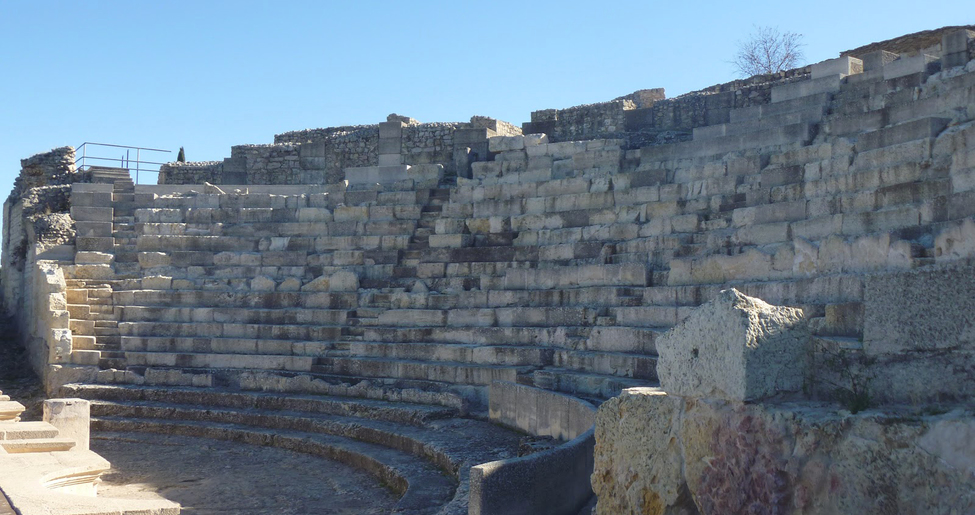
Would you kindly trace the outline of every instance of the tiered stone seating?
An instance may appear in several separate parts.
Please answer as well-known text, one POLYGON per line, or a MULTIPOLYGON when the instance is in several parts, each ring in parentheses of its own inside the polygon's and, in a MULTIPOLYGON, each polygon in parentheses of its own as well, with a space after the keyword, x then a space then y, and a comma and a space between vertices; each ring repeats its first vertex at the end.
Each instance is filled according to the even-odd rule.
MULTIPOLYGON (((620 140, 550 143, 541 135, 492 138, 493 161, 474 162, 472 179, 459 178, 456 187, 408 190, 362 183, 308 196, 205 193, 193 196, 163 196, 133 211, 132 234, 139 274, 110 276, 107 270, 119 266, 118 259, 80 252, 74 276, 103 274, 114 279, 68 295, 79 349, 109 348, 114 322, 126 365, 138 373, 147 368, 196 372, 198 384, 210 384, 215 370, 270 370, 350 381, 364 379, 441 390, 455 388, 483 401, 484 387, 494 380, 518 381, 595 397, 613 396, 621 387, 654 382, 654 337, 727 285, 775 303, 804 306, 831 332, 826 314, 842 307, 855 310, 862 296, 858 274, 875 270, 912 267, 934 258, 934 234, 969 216, 944 154, 935 152, 939 136, 972 95, 972 73, 928 79, 930 69, 904 73, 866 68, 862 74, 827 74, 772 87, 772 103, 731 111, 729 123, 695 129, 693 141, 624 152, 620 140), (932 199, 955 199, 948 210, 932 199)), ((82 351, 75 362, 108 364, 82 351)))
MULTIPOLYGON (((439 405, 393 401, 396 397, 372 399, 347 396, 349 389, 333 388, 327 391, 333 394, 306 395, 290 393, 266 393, 205 388, 92 385, 66 385, 64 392, 92 399, 93 429, 111 438, 113 434, 135 431, 215 438, 283 448, 316 455, 346 463, 371 473, 401 497, 397 505, 397 513, 467 513, 468 470, 473 464, 517 456, 520 434, 480 420, 461 418, 456 408, 439 405)), ((358 388, 357 394, 381 397, 383 391, 358 388)))

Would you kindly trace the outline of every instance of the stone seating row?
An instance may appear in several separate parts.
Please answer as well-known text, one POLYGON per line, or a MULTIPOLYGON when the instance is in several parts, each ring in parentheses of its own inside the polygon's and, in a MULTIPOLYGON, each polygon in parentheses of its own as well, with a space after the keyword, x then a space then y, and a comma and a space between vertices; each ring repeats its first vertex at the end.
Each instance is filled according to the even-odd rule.
POLYGON ((219 388, 194 388, 71 384, 61 388, 65 393, 92 399, 93 428, 107 438, 122 437, 131 432, 160 433, 223 439, 284 448, 343 462, 370 473, 400 497, 396 507, 397 512, 419 514, 435 513, 458 514, 467 513, 468 469, 474 464, 517 455, 521 434, 485 422, 461 417, 456 409, 435 405, 330 395, 309 395, 227 390, 219 388))

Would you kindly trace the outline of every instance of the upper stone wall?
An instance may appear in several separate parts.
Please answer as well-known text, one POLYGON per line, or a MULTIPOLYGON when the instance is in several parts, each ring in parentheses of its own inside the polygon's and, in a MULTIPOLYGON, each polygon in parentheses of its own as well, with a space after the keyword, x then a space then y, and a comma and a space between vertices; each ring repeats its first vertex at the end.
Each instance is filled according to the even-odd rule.
POLYGON ((398 137, 381 141, 380 124, 350 126, 294 131, 276 135, 273 144, 233 146, 230 157, 220 162, 169 163, 160 167, 159 184, 198 184, 203 183, 238 185, 260 184, 275 185, 302 184, 336 184, 345 178, 344 169, 375 166, 443 164, 447 173, 466 172, 468 153, 485 158, 487 154, 487 138, 491 136, 507 136, 521 134, 521 130, 510 123, 482 116, 473 116, 469 122, 420 123, 415 120, 394 114, 389 116, 405 123, 398 137), (383 161, 380 156, 401 156, 394 162, 383 161), (454 136, 459 131, 464 134, 459 138, 454 136))
POLYGON ((663 88, 637 91, 609 102, 578 106, 564 109, 549 109, 532 112, 531 121, 523 125, 524 133, 546 133, 553 142, 612 138, 624 140, 625 149, 634 149, 650 145, 689 140, 693 128, 728 122, 730 110, 771 103, 771 91, 774 86, 809 79, 811 67, 807 66, 775 74, 759 75, 746 79, 732 81, 681 95, 672 99, 666 99, 663 88))

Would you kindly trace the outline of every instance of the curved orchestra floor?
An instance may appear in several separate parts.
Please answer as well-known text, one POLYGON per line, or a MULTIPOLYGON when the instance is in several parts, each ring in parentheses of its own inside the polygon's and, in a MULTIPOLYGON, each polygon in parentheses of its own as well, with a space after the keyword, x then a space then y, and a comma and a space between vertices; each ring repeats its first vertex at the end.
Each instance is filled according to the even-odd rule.
POLYGON ((112 471, 103 476, 98 496, 137 498, 165 498, 182 504, 184 514, 202 515, 235 514, 389 514, 398 499, 372 476, 341 463, 282 449, 212 439, 144 433, 93 433, 90 448, 112 463, 112 471))

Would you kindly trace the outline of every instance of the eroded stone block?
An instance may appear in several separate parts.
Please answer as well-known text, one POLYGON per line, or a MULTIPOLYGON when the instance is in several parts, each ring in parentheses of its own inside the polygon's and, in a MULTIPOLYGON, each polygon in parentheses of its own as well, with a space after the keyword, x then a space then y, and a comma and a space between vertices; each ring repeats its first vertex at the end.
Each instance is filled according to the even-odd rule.
POLYGON ((808 346, 808 331, 802 310, 770 305, 759 299, 748 297, 733 289, 721 291, 716 298, 697 309, 685 320, 657 339, 656 346, 659 354, 658 373, 663 389, 672 394, 684 397, 713 398, 739 402, 759 400, 781 393, 801 390, 808 346))

